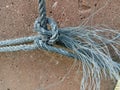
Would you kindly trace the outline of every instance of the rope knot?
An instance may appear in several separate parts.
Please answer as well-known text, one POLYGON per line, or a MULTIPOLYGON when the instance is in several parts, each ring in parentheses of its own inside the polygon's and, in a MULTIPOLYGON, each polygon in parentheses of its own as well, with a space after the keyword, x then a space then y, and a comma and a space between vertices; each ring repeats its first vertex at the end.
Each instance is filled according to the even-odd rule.
POLYGON ((49 25, 50 26, 49 30, 48 27, 47 27, 46 28, 42 27, 41 23, 40 25, 41 19, 39 16, 35 21, 34 26, 35 32, 36 30, 39 34, 42 41, 43 42, 47 44, 52 45, 58 40, 59 35, 57 23, 51 18, 46 18, 47 22, 47 26, 49 25))

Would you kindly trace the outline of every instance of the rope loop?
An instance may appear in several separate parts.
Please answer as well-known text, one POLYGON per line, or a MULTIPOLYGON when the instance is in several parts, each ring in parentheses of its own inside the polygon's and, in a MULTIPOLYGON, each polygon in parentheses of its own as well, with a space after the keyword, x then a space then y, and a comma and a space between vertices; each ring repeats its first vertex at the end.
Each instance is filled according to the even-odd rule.
POLYGON ((42 42, 47 43, 45 44, 53 45, 58 39, 59 35, 57 23, 51 18, 46 18, 47 22, 47 25, 51 26, 50 27, 50 29, 46 28, 48 29, 46 29, 40 25, 41 18, 39 16, 35 21, 34 26, 35 32, 36 30, 39 34, 42 40, 42 42))

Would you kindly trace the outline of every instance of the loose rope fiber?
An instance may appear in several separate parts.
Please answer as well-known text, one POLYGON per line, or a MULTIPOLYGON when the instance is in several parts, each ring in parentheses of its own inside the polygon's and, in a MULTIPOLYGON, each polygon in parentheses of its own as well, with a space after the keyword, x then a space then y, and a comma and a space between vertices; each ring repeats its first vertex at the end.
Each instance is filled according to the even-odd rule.
POLYGON ((114 90, 120 90, 120 81, 119 79, 114 90))
POLYGON ((18 51, 22 50, 25 51, 37 49, 42 49, 53 52, 59 53, 63 55, 77 59, 81 61, 82 62, 83 72, 83 78, 81 82, 81 86, 80 90, 87 90, 85 89, 92 90, 100 90, 100 85, 102 76, 103 77, 108 78, 108 77, 115 80, 119 80, 120 78, 120 74, 119 76, 120 70, 120 63, 115 62, 116 59, 113 58, 111 52, 110 54, 110 49, 120 60, 120 32, 116 30, 109 29, 98 27, 88 27, 86 26, 72 27, 58 28, 57 23, 51 18, 46 17, 46 9, 45 0, 39 0, 39 13, 40 11, 39 17, 35 20, 34 27, 35 31, 38 32, 38 35, 34 36, 26 37, 10 40, 0 41, 0 52, 7 52, 18 51), (47 25, 49 25, 51 28, 52 29, 48 29, 47 25), (108 34, 110 35, 105 35, 104 33, 108 34), (59 47, 59 48, 57 47, 58 45, 59 47))

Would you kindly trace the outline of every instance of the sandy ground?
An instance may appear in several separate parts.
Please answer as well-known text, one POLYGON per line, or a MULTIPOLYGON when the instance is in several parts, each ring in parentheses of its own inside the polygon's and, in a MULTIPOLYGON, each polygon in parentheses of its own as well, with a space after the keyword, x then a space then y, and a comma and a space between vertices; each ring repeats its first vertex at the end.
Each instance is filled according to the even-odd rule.
MULTIPOLYGON (((35 51, 26 52, 22 51, 18 52, 4 53, 0 53, 0 90, 79 90, 80 86, 80 81, 82 77, 81 63, 79 62, 76 63, 74 68, 72 68, 71 72, 69 72, 70 68, 73 64, 74 60, 64 56, 55 53, 51 53, 46 51, 40 50, 33 50, 35 51)), ((120 29, 120 0, 46 0, 47 4, 47 15, 54 18, 57 22, 59 26, 59 27, 72 26, 76 26, 82 24, 89 25, 93 26, 94 25, 102 24, 115 29, 120 29), (84 23, 82 21, 86 20, 84 23), (91 17, 88 19, 86 18, 91 17)), ((0 0, 0 40, 2 40, 20 37, 33 35, 37 34, 33 31, 33 24, 38 15, 38 6, 37 1, 39 0, 0 0)), ((111 80, 102 80, 101 86, 101 90, 113 90, 115 83, 111 80)))

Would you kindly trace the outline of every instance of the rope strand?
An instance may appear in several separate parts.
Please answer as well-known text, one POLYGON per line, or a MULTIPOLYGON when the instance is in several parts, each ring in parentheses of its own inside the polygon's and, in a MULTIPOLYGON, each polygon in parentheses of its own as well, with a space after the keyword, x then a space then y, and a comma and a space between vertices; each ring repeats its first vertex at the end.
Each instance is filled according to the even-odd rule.
POLYGON ((46 12, 46 7, 45 0, 39 0, 39 14, 40 16, 39 17, 41 18, 40 23, 41 27, 44 27, 42 28, 47 29, 47 25, 46 12))

